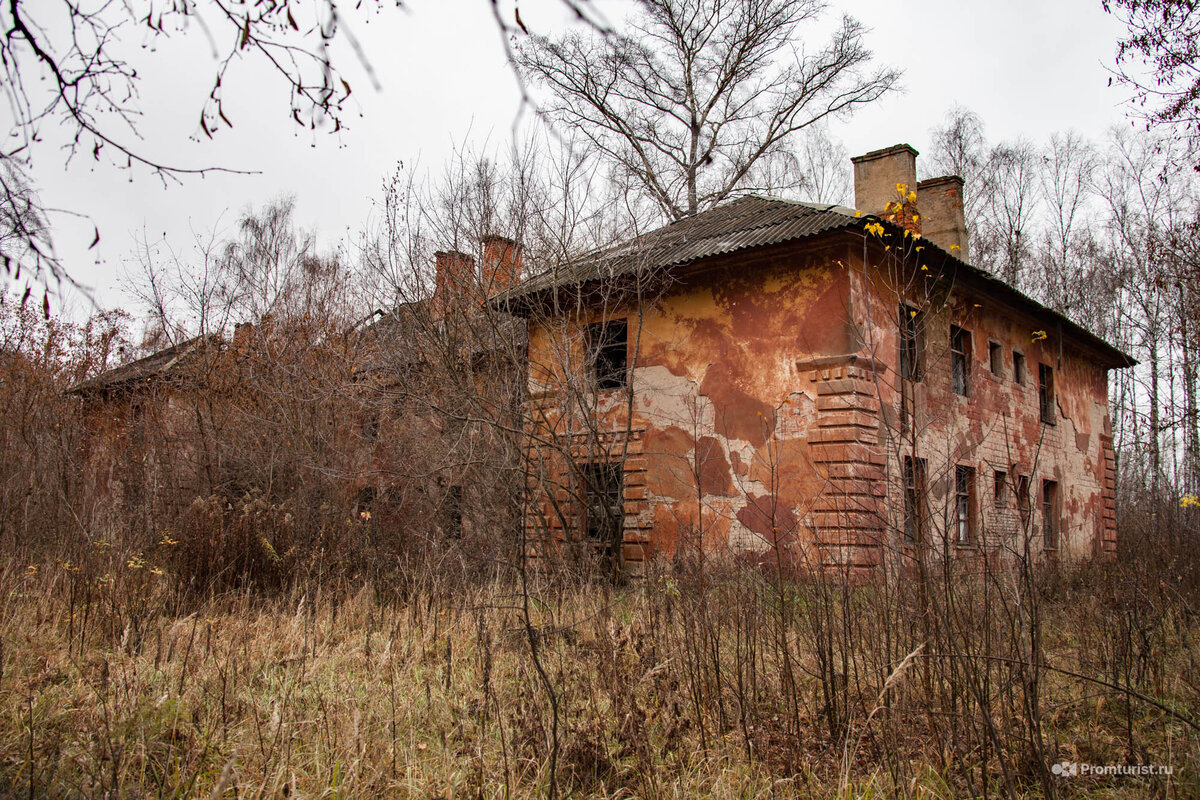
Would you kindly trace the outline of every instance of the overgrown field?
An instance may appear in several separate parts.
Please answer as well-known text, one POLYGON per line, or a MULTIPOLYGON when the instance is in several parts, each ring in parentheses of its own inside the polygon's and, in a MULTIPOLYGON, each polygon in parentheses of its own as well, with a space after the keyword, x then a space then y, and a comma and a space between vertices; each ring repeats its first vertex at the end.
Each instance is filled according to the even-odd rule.
POLYGON ((761 571, 724 564, 665 569, 624 588, 564 579, 450 581, 432 570, 385 595, 365 586, 299 587, 267 598, 246 592, 196 599, 134 562, 97 574, 66 564, 31 565, 8 561, 0 575, 0 793, 11 796, 154 797, 439 797, 460 796, 829 797, 1009 795, 1194 796, 1200 793, 1200 645, 1196 622, 1185 601, 1163 604, 1147 593, 1140 608, 1118 602, 1118 566, 1039 578, 1032 626, 989 579, 956 578, 954 603, 921 615, 905 593, 886 588, 791 583, 761 571), (1170 765, 1170 777, 1056 777, 1047 767, 1061 761, 1170 765))

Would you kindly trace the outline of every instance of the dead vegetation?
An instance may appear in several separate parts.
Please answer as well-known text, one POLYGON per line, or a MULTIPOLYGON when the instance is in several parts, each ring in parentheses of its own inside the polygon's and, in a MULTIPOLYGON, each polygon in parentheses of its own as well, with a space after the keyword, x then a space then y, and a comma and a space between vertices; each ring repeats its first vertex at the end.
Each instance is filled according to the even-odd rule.
POLYGON ((793 582, 729 562, 663 565, 638 584, 618 589, 565 575, 530 574, 528 584, 425 567, 386 593, 356 583, 298 584, 269 599, 247 591, 194 597, 176 580, 97 552, 83 563, 23 563, 8 557, 0 574, 0 627, 3 645, 0 791, 11 796, 409 797, 578 795, 828 797, 1006 795, 1190 796, 1200 789, 1200 644, 1194 611, 1198 581, 1194 564, 1157 544, 1125 561, 1036 578, 1042 657, 1017 657, 1027 633, 995 599, 988 577, 957 576, 945 590, 953 615, 899 588, 793 582), (1170 777, 1043 779, 1046 764, 1034 762, 1035 744, 1052 761, 1172 765, 1170 777), (554 694, 543 691, 542 668, 554 694))

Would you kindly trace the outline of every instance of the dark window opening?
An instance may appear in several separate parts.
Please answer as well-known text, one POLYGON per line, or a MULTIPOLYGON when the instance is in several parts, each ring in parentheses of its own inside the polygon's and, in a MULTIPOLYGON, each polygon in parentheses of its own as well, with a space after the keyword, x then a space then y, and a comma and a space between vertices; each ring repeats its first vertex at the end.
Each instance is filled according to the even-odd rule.
POLYGON ((623 388, 627 385, 628 347, 627 324, 625 320, 615 320, 589 325, 587 329, 588 345, 591 356, 591 364, 592 376, 598 389, 603 390, 623 388))
POLYGON ((1007 486, 1008 478, 1007 471, 995 470, 994 475, 994 504, 996 508, 1001 508, 1006 507, 1008 487, 1007 486))
POLYGON ((1001 344, 990 340, 989 345, 989 360, 990 370, 993 375, 1001 376, 1003 369, 1003 352, 1001 344))
POLYGON ((904 380, 916 382, 922 380, 923 374, 924 349, 923 320, 921 312, 905 304, 899 306, 900 322, 900 372, 904 380))
POLYGON ((904 531, 905 539, 911 542, 919 541, 922 537, 924 514, 925 482, 925 460, 906 456, 903 463, 904 479, 904 531))
POLYGON ((1043 364, 1039 364, 1039 405, 1041 421, 1048 424, 1055 424, 1055 404, 1053 367, 1043 364))
POLYGON ((957 394, 967 396, 969 392, 971 345, 971 333, 953 324, 950 328, 950 341, 953 391, 957 394))
POLYGON ((1025 385, 1026 380, 1025 375, 1026 371, 1025 362, 1025 356, 1021 353, 1013 350, 1013 381, 1019 385, 1025 385))
POLYGON ((1059 532, 1060 526, 1058 508, 1058 483, 1051 480, 1043 480, 1042 487, 1043 544, 1045 550, 1056 550, 1059 546, 1059 532))
POLYGON ((1018 508, 1023 524, 1028 523, 1030 511, 1030 480, 1028 476, 1018 475, 1016 482, 1016 495, 1018 508))
POLYGON ((955 469, 955 518, 956 540, 959 544, 968 544, 974 541, 974 498, 975 470, 971 467, 958 465, 955 469))
POLYGON ((624 520, 623 469, 620 463, 601 462, 586 464, 582 471, 583 510, 584 514, 583 527, 587 540, 594 545, 603 556, 610 559, 615 557, 623 537, 624 520))

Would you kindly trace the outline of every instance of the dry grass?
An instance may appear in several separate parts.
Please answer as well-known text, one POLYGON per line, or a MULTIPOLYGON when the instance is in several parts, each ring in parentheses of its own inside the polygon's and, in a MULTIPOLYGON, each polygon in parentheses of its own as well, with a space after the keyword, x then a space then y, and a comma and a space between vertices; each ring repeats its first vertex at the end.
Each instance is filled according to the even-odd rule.
MULTIPOLYGON (((401 598, 378 598, 367 587, 315 590, 266 599, 245 593, 216 597, 184 609, 163 583, 97 584, 65 569, 42 568, 35 574, 10 562, 0 575, 0 627, 3 649, 0 697, 0 794, 17 796, 140 797, 544 797, 549 788, 553 714, 531 658, 531 639, 553 685, 560 712, 556 787, 565 794, 617 797, 957 796, 978 791, 955 767, 956 754, 931 746, 919 672, 925 657, 916 651, 867 686, 842 742, 831 741, 816 719, 818 684, 805 663, 797 665, 813 707, 801 709, 800 731, 789 729, 775 664, 757 664, 755 693, 736 690, 746 652, 730 629, 715 648, 723 708, 697 701, 696 658, 683 631, 691 618, 678 583, 659 577, 621 591, 585 585, 535 587, 529 636, 519 588, 499 581, 448 591, 429 585, 401 598), (883 748, 902 748, 909 767, 901 781, 881 766, 883 748)), ((1124 763, 1125 707, 1120 697, 1060 676, 1047 677, 1046 725, 1059 757, 1102 758, 1124 763)), ((1138 757, 1175 765, 1173 781, 1110 779, 1063 783, 1063 794, 1184 795, 1197 789, 1196 733, 1158 710, 1136 707, 1138 757)), ((1190 689, 1200 651, 1194 630, 1178 631, 1165 643, 1167 703, 1195 718, 1190 689)), ((1061 601, 1071 605, 1051 634, 1061 654, 1081 645, 1075 628, 1088 610, 1070 593, 1061 601)), ((748 573, 730 580, 748 585, 758 580, 748 573)))

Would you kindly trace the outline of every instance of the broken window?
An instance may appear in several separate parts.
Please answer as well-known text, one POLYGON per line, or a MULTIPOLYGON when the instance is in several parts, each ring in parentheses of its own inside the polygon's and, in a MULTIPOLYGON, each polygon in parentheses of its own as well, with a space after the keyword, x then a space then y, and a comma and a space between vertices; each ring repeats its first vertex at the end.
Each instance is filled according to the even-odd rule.
POLYGON ((996 376, 1001 376, 1003 369, 1002 361, 1003 359, 1003 351, 1000 342, 989 341, 989 364, 991 373, 996 376))
POLYGON ((904 531, 905 539, 911 542, 919 541, 922 537, 924 512, 923 514, 925 491, 925 471, 926 463, 924 459, 905 456, 903 465, 905 489, 904 500, 904 531))
POLYGON ((950 328, 950 341, 953 391, 957 394, 964 396, 969 395, 970 360, 971 350, 971 333, 953 324, 950 328))
POLYGON ((900 371, 903 379, 909 381, 922 381, 924 351, 923 320, 921 312, 905 304, 899 306, 900 324, 900 371))
POLYGON ((1053 367, 1043 364, 1039 364, 1039 400, 1040 418, 1042 422, 1049 424, 1055 424, 1055 404, 1053 367))
POLYGON ((999 470, 995 470, 994 475, 994 504, 996 508, 1002 508, 1006 506, 1007 502, 1007 486, 1008 476, 1006 471, 999 470))
POLYGON ((1058 482, 1050 480, 1043 480, 1042 485, 1043 546, 1047 550, 1054 550, 1059 548, 1059 533, 1060 529, 1058 507, 1058 482))
POLYGON ((621 463, 605 462, 593 462, 585 465, 581 473, 584 518, 582 527, 588 541, 595 545, 600 553, 607 558, 614 558, 623 536, 624 521, 623 470, 621 463))
POLYGON ((1029 493, 1030 485, 1030 480, 1028 476, 1018 475, 1016 481, 1016 491, 1017 503, 1023 525, 1028 522, 1030 511, 1030 497, 1029 493))
POLYGON ((1019 385, 1025 385, 1025 356, 1018 351, 1013 350, 1013 381, 1019 385))
POLYGON ((959 465, 955 469, 955 517, 956 541, 960 544, 968 544, 974 541, 974 524, 973 520, 975 471, 972 467, 959 465))
POLYGON ((612 320, 587 326, 587 343, 591 357, 591 373, 597 389, 602 390, 624 388, 627 384, 627 351, 628 347, 627 324, 625 320, 612 320))

